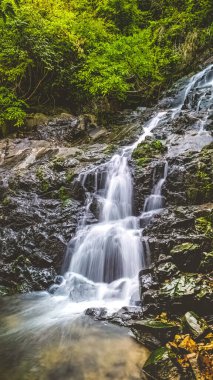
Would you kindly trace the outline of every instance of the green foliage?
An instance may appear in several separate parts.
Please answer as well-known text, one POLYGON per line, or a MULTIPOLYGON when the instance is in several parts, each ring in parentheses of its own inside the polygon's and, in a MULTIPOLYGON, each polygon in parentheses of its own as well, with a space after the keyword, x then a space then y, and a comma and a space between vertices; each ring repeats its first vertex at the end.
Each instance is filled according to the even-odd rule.
POLYGON ((6 20, 7 17, 13 17, 15 13, 14 9, 18 4, 19 1, 17 0, 0 0, 0 18, 3 18, 3 20, 6 20))
POLYGON ((0 111, 1 109, 0 116, 0 132, 3 136, 7 133, 10 126, 20 127, 24 124, 24 120, 26 115, 26 113, 24 109, 26 106, 24 102, 16 97, 14 93, 11 92, 11 91, 4 87, 0 87, 0 111))
POLYGON ((212 45, 213 26, 212 22, 213 4, 212 0, 146 0, 141 1, 135 0, 22 0, 0 0, 0 84, 8 93, 10 108, 0 107, 1 130, 6 125, 17 127, 24 123, 25 102, 29 105, 30 112, 47 107, 63 106, 75 111, 88 103, 94 103, 98 98, 122 99, 137 91, 143 98, 152 99, 157 93, 158 89, 164 87, 193 63, 194 59, 212 45))
POLYGON ((103 96, 114 93, 119 97, 124 97, 128 91, 141 90, 149 91, 152 83, 159 84, 165 80, 165 75, 170 69, 172 65, 177 59, 177 54, 173 51, 166 48, 162 50, 159 46, 153 45, 153 40, 151 30, 142 30, 132 36, 120 36, 110 42, 100 43, 88 56, 85 61, 85 65, 81 71, 77 73, 78 80, 83 82, 83 89, 88 90, 91 95, 101 95, 103 96))
POLYGON ((204 235, 211 237, 209 238, 213 238, 213 216, 211 215, 206 216, 208 217, 200 217, 196 219, 195 227, 198 232, 201 233, 206 234, 204 235))

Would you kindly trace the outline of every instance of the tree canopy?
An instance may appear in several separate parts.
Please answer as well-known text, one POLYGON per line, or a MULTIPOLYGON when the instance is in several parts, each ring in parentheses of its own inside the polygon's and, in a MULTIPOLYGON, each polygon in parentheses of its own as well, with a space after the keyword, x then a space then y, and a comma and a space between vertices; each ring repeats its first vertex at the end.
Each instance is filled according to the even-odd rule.
POLYGON ((211 48, 213 28, 212 20, 213 8, 213 0, 18 0, 0 0, 0 129, 6 130, 7 126, 22 126, 26 113, 43 107, 52 108, 60 106, 76 111, 103 98, 123 99, 133 92, 139 92, 150 101, 157 92, 190 67, 196 58, 211 48))

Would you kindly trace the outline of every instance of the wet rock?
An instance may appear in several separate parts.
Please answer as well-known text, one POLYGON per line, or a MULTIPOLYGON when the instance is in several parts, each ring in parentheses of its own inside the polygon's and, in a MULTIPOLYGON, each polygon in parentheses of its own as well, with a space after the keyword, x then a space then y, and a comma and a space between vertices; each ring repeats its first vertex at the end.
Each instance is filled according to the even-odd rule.
POLYGON ((107 316, 107 309, 103 307, 101 308, 89 308, 85 310, 85 314, 89 316, 90 316, 96 320, 105 320, 107 316))
POLYGON ((153 350, 162 346, 161 341, 154 336, 151 332, 139 330, 138 328, 131 327, 131 331, 135 339, 141 344, 147 347, 148 349, 153 350))
POLYGON ((163 308, 167 309, 168 311, 169 307, 172 312, 180 313, 186 311, 190 308, 195 311, 197 307, 203 313, 208 312, 213 302, 213 295, 210 277, 206 276, 199 275, 193 274, 180 274, 179 276, 175 276, 169 281, 163 283, 159 290, 159 301, 163 308))
POLYGON ((199 339, 210 331, 210 329, 208 325, 205 320, 201 318, 193 312, 188 312, 184 314, 183 322, 186 327, 195 339, 199 339))
POLYGON ((177 266, 171 262, 167 262, 165 263, 161 263, 161 264, 157 266, 157 270, 156 272, 158 279, 159 282, 161 282, 167 279, 171 278, 175 275, 179 273, 177 266))
POLYGON ((213 252, 203 252, 200 265, 199 270, 200 271, 204 273, 211 273, 213 270, 213 252))
POLYGON ((174 262, 178 267, 180 269, 184 271, 193 272, 197 271, 198 268, 201 260, 201 249, 200 245, 192 243, 193 242, 186 242, 179 245, 176 245, 170 252, 174 262))
POLYGON ((128 307, 123 307, 119 310, 111 315, 108 319, 110 322, 115 323, 121 326, 131 326, 134 320, 136 320, 142 317, 142 315, 141 308, 136 306, 130 306, 128 307))
POLYGON ((59 117, 54 119, 46 125, 41 125, 36 128, 33 134, 33 138, 37 140, 55 141, 60 142, 72 142, 78 139, 85 139, 86 135, 85 124, 75 117, 71 116, 69 118, 59 117))
POLYGON ((40 125, 46 125, 51 119, 45 115, 41 113, 35 113, 37 114, 32 114, 28 116, 25 122, 26 123, 26 127, 31 129, 40 125))
POLYGON ((161 310, 165 310, 177 313, 186 312, 191 304, 191 310, 202 310, 203 314, 208 313, 208 301, 211 305, 212 299, 211 281, 210 277, 203 274, 211 272, 212 264, 212 209, 213 205, 209 203, 201 205, 189 206, 168 207, 144 229, 143 235, 148 238, 149 247, 152 253, 152 257, 153 267, 143 273, 139 276, 141 291, 142 308, 145 316, 156 315, 161 310), (164 292, 167 287, 168 292, 164 292), (176 295, 174 295, 176 289, 176 295))
POLYGON ((140 293, 142 297, 143 292, 147 291, 148 290, 155 287, 155 285, 157 285, 156 281, 156 277, 154 272, 154 268, 152 267, 153 268, 148 268, 140 271, 139 274, 139 275, 140 293))
POLYGON ((96 128, 95 130, 89 133, 89 136, 93 139, 91 140, 96 141, 106 137, 107 133, 107 130, 103 128, 96 128))
POLYGON ((165 188, 165 193, 168 203, 180 205, 191 204, 199 204, 206 203, 212 200, 213 187, 213 174, 211 169, 212 165, 212 160, 213 154, 212 145, 204 144, 204 148, 197 152, 196 153, 196 148, 194 153, 190 152, 183 154, 184 153, 179 153, 178 157, 169 158, 169 171, 165 188))
POLYGON ((97 291, 95 284, 86 279, 82 276, 78 275, 71 275, 69 279, 67 279, 68 289, 69 287, 70 293, 70 299, 74 302, 80 302, 88 300, 95 299, 97 291))
POLYGON ((173 360, 175 356, 172 352, 172 351, 166 348, 162 347, 161 347, 152 352, 149 358, 145 364, 144 367, 145 372, 147 372, 150 377, 152 377, 156 379, 167 380, 181 380, 181 377, 176 366, 173 364, 173 360))
POLYGON ((159 320, 148 319, 146 320, 137 321, 131 325, 136 330, 142 335, 144 332, 148 332, 152 335, 163 344, 174 337, 174 335, 180 332, 180 326, 177 324, 175 324, 167 322, 163 322, 159 320))
POLYGON ((116 324, 120 326, 131 327, 135 322, 137 320, 142 318, 142 315, 141 308, 136 306, 131 306, 127 307, 123 307, 119 310, 116 312, 110 314, 107 310, 107 309, 103 307, 101 308, 89 308, 85 311, 86 315, 90 315, 93 318, 98 320, 107 321, 111 323, 116 324))

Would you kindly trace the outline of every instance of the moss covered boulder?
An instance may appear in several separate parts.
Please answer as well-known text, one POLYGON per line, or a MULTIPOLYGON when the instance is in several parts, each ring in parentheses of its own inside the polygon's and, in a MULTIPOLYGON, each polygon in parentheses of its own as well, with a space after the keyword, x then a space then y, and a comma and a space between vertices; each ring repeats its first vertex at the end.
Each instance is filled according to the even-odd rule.
POLYGON ((144 167, 150 163, 153 159, 158 158, 167 151, 167 149, 165 145, 159 140, 154 140, 152 141, 145 141, 139 144, 135 150, 134 151, 132 155, 133 160, 135 161, 138 166, 144 167))
POLYGON ((213 193, 213 169, 212 171, 213 163, 213 142, 207 146, 203 148, 199 154, 189 157, 190 165, 188 166, 189 174, 191 175, 186 176, 186 180, 185 180, 187 201, 192 204, 203 203, 207 202, 212 201, 213 193))

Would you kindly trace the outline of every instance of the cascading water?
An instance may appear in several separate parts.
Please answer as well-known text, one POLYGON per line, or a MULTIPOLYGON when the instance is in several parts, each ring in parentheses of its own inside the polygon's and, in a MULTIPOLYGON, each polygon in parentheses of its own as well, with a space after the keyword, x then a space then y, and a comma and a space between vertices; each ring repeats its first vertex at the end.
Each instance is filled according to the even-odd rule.
POLYGON ((163 177, 161 178, 160 179, 154 187, 152 191, 152 194, 145 199, 144 208, 144 213, 151 212, 163 208, 163 198, 161 194, 162 190, 162 187, 166 179, 168 171, 168 163, 167 161, 164 165, 163 177))
POLYGON ((185 87, 178 95, 174 102, 174 106, 164 111, 157 113, 144 127, 144 132, 135 143, 122 149, 120 154, 115 154, 109 162, 80 175, 79 179, 87 192, 87 198, 84 217, 79 226, 75 238, 71 240, 68 248, 66 262, 68 262, 64 279, 56 294, 69 294, 74 301, 91 300, 97 300, 101 301, 110 300, 122 300, 123 304, 128 304, 132 295, 138 287, 137 276, 139 270, 150 262, 149 258, 144 256, 150 255, 148 241, 144 239, 145 244, 142 244, 142 230, 139 225, 147 225, 155 214, 160 212, 164 206, 164 198, 162 194, 162 188, 168 174, 168 164, 165 160, 162 177, 154 184, 151 194, 146 198, 142 214, 138 218, 133 215, 132 208, 133 188, 129 162, 133 150, 148 136, 152 136, 152 130, 162 123, 174 120, 185 108, 197 113, 197 119, 202 129, 206 122, 211 109, 213 78, 213 66, 209 66, 204 70, 193 76, 185 87), (90 208, 94 201, 99 212, 98 222, 92 225, 88 219, 90 208), (195 89, 197 96, 194 95, 195 89), (91 177, 93 182, 91 186, 91 177))
POLYGON ((139 271, 144 264, 144 258, 143 247, 141 243, 141 232, 139 224, 139 219, 133 216, 132 207, 132 199, 133 195, 132 182, 132 178, 128 162, 135 147, 146 138, 157 125, 164 116, 166 112, 159 112, 144 128, 144 132, 140 137, 136 143, 123 149, 120 154, 115 154, 109 162, 79 177, 86 191, 87 181, 87 177, 93 177, 93 193, 88 191, 87 203, 83 220, 80 224, 75 238, 71 240, 68 250, 67 255, 70 259, 70 263, 65 274, 65 282, 59 290, 60 294, 63 288, 69 293, 71 289, 78 292, 79 301, 85 298, 85 292, 88 298, 103 300, 110 299, 123 299, 128 305, 131 296, 138 287, 137 282, 137 275, 139 271), (94 225, 87 225, 87 220, 88 210, 94 200, 99 204, 99 222, 94 225), (81 288, 82 292, 79 293, 79 287, 75 285, 81 281, 81 288), (96 180, 99 175, 101 180, 96 180))

